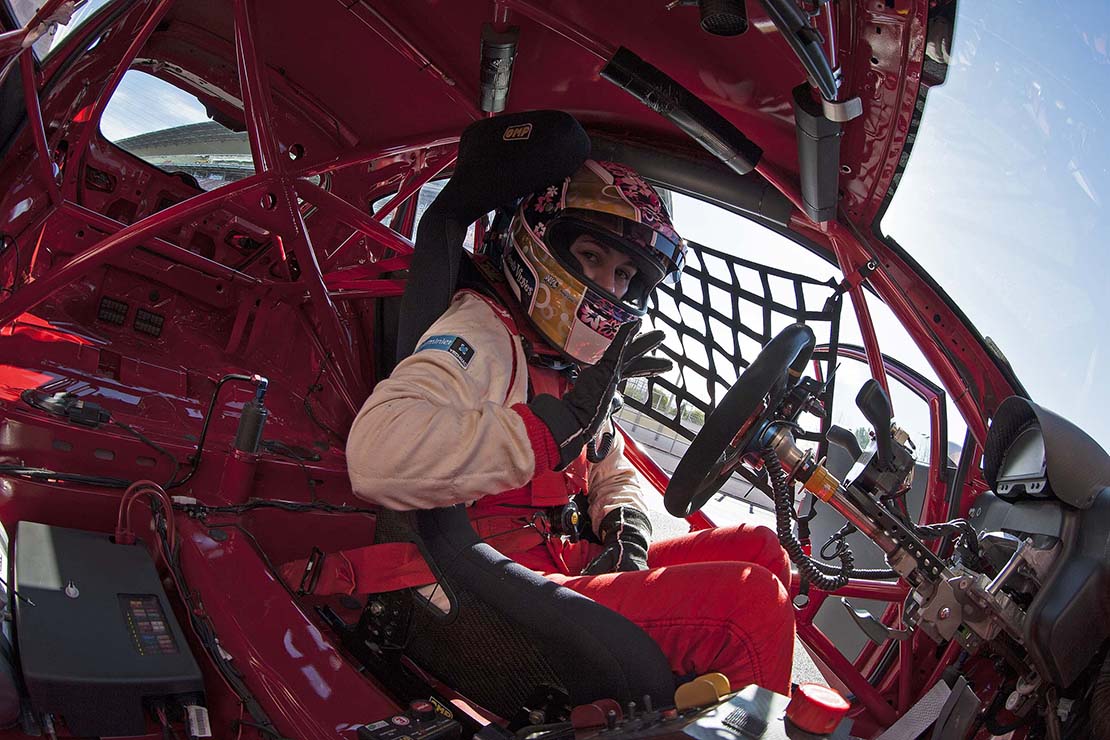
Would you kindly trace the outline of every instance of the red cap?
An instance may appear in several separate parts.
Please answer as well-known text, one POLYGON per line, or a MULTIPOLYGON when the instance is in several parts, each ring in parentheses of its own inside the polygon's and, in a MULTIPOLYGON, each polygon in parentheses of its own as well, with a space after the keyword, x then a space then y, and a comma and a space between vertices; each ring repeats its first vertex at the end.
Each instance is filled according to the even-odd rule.
POLYGON ((799 729, 814 734, 826 734, 834 731, 844 716, 850 708, 850 704, 835 690, 819 684, 807 683, 799 686, 793 694, 786 711, 786 717, 799 729))

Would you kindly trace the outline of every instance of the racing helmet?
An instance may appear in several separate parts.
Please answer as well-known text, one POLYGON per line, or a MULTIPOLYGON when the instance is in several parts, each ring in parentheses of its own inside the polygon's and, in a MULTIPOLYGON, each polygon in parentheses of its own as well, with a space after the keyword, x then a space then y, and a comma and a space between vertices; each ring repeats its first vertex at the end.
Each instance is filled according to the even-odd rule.
POLYGON ((514 212, 504 237, 501 265, 511 289, 531 322, 553 347, 577 362, 596 364, 622 326, 645 315, 651 291, 664 279, 676 282, 683 266, 687 243, 679 237, 657 192, 631 168, 612 162, 588 160, 573 175, 523 199, 514 212), (570 251, 571 244, 581 234, 589 234, 603 244, 630 257, 638 268, 625 294, 619 297, 590 280, 570 251))

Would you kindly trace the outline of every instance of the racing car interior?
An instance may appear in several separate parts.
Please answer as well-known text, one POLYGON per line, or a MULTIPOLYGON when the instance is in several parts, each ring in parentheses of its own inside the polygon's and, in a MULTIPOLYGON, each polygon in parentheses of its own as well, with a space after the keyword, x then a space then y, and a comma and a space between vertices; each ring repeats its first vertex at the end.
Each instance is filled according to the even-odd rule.
POLYGON ((654 0, 632 15, 621 4, 532 0, 279 3, 256 0, 51 0, 0 5, 0 501, 3 618, 0 652, 0 737, 337 738, 368 740, 590 740, 594 738, 1110 738, 1110 455, 1081 428, 1031 400, 1015 373, 917 263, 875 227, 898 181, 930 86, 944 81, 937 34, 951 33, 952 1, 654 0), (734 687, 721 675, 676 678, 660 648, 632 621, 517 564, 477 537, 463 508, 389 512, 353 496, 344 462, 346 429, 375 384, 412 351, 462 283, 482 279, 504 208, 573 171, 588 157, 628 163, 658 187, 671 208, 708 208, 805 256, 793 262, 692 235, 682 280, 658 287, 649 314, 675 370, 625 385, 618 427, 647 492, 683 532, 763 509, 790 559, 797 637, 822 678, 779 695, 758 686, 734 687), (351 551, 414 545, 437 578, 433 589, 323 589, 319 566, 351 551), (915 350, 912 359, 887 354, 885 315, 915 350), (643 439, 667 433, 675 465, 643 439))

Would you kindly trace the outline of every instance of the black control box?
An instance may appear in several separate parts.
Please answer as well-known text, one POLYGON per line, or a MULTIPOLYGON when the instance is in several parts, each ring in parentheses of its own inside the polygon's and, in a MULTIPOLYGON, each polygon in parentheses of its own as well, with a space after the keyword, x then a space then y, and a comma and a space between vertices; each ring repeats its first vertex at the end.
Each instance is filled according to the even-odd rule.
POLYGON ((416 700, 411 703, 405 712, 386 719, 359 727, 358 732, 358 740, 454 740, 461 735, 461 724, 450 716, 451 712, 442 705, 428 700, 416 700))
POLYGON ((202 676, 168 601, 153 562, 144 545, 116 545, 108 535, 21 521, 17 526, 14 547, 14 590, 22 597, 13 599, 15 632, 24 681, 34 710, 61 718, 73 736, 124 736, 145 734, 144 701, 190 695, 194 698, 203 694, 202 676))

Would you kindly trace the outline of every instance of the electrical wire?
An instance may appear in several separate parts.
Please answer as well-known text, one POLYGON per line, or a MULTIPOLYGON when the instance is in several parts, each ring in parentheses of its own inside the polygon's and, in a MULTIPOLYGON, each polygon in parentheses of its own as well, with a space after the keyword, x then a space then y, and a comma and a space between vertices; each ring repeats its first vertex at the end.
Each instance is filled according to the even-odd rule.
MULTIPOLYGON (((27 466, 0 466, 0 471, 41 480, 52 479, 110 487, 129 487, 134 482, 123 479, 111 477, 52 471, 40 468, 31 468, 27 466)), ((103 419, 119 427, 169 460, 172 470, 167 486, 172 484, 178 473, 180 465, 176 457, 166 449, 154 442, 136 428, 114 419, 107 410, 97 407, 104 414, 103 419)), ((21 392, 20 397, 28 406, 46 414, 71 421, 66 413, 59 413, 59 409, 48 405, 43 400, 44 394, 37 389, 29 388, 21 392)), ((69 394, 62 394, 63 399, 76 397, 69 394)))
POLYGON ((9 476, 26 478, 35 482, 51 483, 64 482, 110 488, 128 488, 134 481, 113 477, 63 472, 21 465, 0 465, 0 474, 9 476))
POLYGON ((791 491, 786 473, 773 447, 768 446, 763 449, 762 454, 775 496, 776 526, 778 538, 780 543, 800 572, 815 588, 825 591, 834 591, 846 585, 853 571, 853 556, 850 546, 841 540, 836 552, 841 561, 841 567, 835 575, 829 574, 818 567, 819 563, 806 555, 801 545, 793 535, 790 514, 792 510, 791 499, 791 491))
POLYGON ((316 416, 311 406, 310 399, 312 394, 320 391, 325 388, 320 382, 325 368, 322 363, 316 378, 306 391, 303 404, 305 410, 311 421, 320 429, 331 436, 342 444, 346 443, 345 438, 331 428, 316 416))
POLYGON ((257 499, 243 504, 220 506, 210 506, 198 503, 175 503, 174 507, 192 515, 205 516, 211 514, 240 514, 257 509, 276 509, 290 512, 321 511, 329 513, 350 513, 379 514, 380 510, 376 509, 333 504, 321 501, 309 503, 264 499, 257 499))
POLYGON ((166 488, 176 488, 182 486, 192 478, 199 467, 204 449, 204 444, 208 431, 212 415, 216 406, 220 391, 226 383, 234 381, 241 382, 253 382, 253 377, 240 374, 230 374, 224 376, 217 382, 204 418, 195 453, 189 458, 190 469, 182 479, 171 481, 166 488))
POLYGON ((169 460, 171 464, 172 471, 166 484, 167 487, 172 485, 177 476, 180 468, 180 464, 176 457, 162 447, 155 443, 133 427, 122 422, 112 419, 112 423, 124 430, 169 460))
POLYGON ((225 657, 209 619, 195 604, 193 592, 189 590, 180 562, 180 543, 170 546, 167 521, 172 521, 172 515, 168 512, 164 515, 155 515, 155 529, 159 537, 161 551, 177 590, 185 605, 192 629, 227 685, 238 697, 243 708, 249 713, 253 720, 249 725, 275 738, 284 740, 250 690, 236 667, 225 657))

